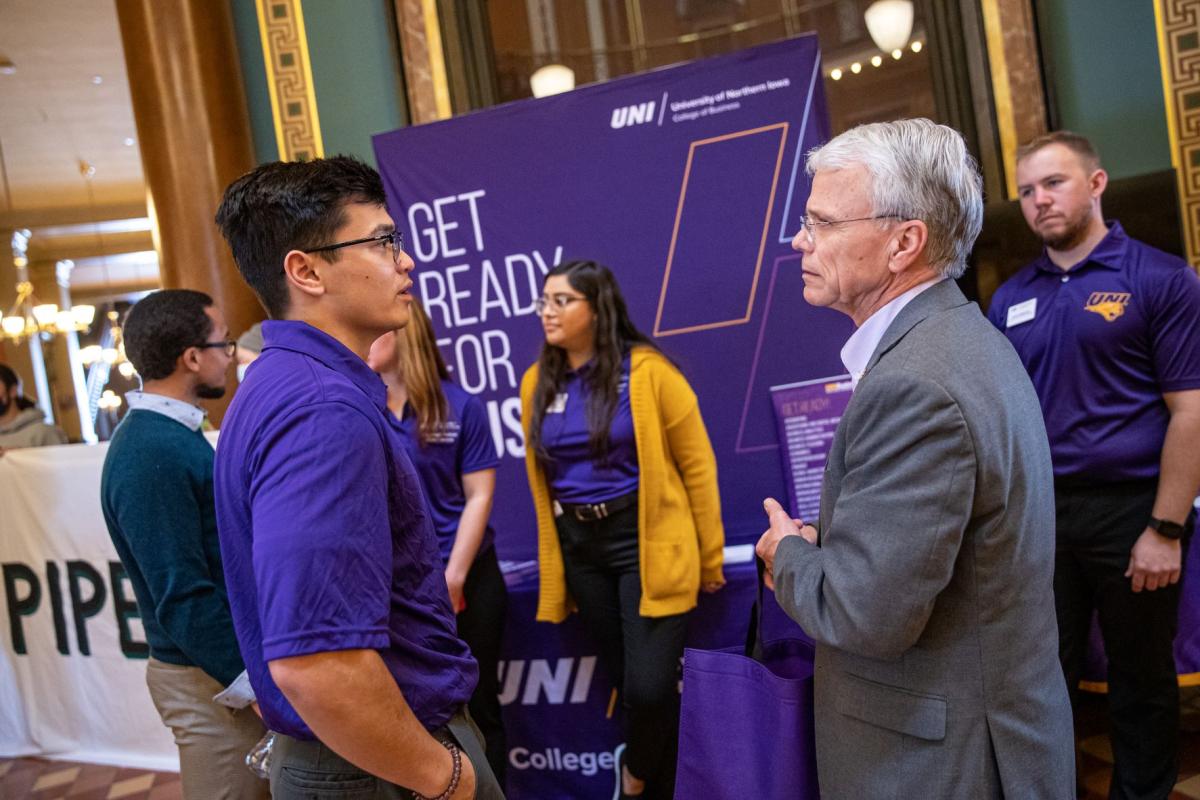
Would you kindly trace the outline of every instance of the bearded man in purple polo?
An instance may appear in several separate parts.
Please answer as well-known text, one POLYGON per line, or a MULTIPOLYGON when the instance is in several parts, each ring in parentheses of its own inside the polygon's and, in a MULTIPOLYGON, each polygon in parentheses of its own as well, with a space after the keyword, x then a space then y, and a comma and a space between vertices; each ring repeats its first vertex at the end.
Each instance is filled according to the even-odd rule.
POLYGON ((1077 694, 1093 613, 1097 611, 1108 660, 1108 687, 1114 767, 1111 798, 1166 798, 1177 779, 1179 697, 1173 652, 1183 560, 1194 525, 1193 501, 1200 486, 1200 281, 1186 262, 1128 237, 1118 222, 1105 222, 1100 203, 1108 178, 1090 141, 1076 134, 1056 131, 1033 141, 1018 151, 1017 180, 1021 209, 1029 226, 1046 246, 1041 256, 997 289, 987 316, 1013 343, 1038 393, 1051 446, 1057 510, 1057 541, 1054 584, 1062 666, 1073 697, 1077 694))

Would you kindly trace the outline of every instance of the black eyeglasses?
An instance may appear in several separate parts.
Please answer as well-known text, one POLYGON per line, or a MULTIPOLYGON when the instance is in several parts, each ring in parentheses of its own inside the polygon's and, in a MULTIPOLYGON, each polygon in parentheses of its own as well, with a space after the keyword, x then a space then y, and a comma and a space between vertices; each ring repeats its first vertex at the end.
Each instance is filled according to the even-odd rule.
POLYGON ((330 251, 361 244, 374 243, 386 244, 390 247, 393 262, 399 264, 403 250, 403 235, 398 229, 385 234, 326 245, 302 251, 308 254, 330 251))
POLYGON ((194 346, 198 349, 222 348, 228 357, 232 357, 235 355, 237 344, 236 340, 231 339, 217 342, 208 342, 194 346))

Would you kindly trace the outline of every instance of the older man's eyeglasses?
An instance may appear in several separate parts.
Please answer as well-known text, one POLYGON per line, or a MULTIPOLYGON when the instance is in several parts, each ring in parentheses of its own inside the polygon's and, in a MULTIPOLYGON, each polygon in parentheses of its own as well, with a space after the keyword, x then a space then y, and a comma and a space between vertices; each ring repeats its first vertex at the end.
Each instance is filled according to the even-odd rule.
POLYGON ((403 250, 403 235, 398 229, 387 233, 376 236, 357 239, 338 243, 330 244, 302 251, 308 254, 331 251, 362 244, 375 243, 382 247, 390 248, 393 262, 399 264, 403 250))
POLYGON ((217 342, 208 342, 194 346, 199 349, 222 348, 226 356, 233 358, 237 348, 237 341, 231 339, 217 342))
POLYGON ((543 296, 536 299, 534 307, 535 313, 539 316, 544 316, 548 309, 552 309, 555 314, 559 313, 566 309, 573 302, 585 300, 587 298, 581 296, 564 294, 555 294, 548 296, 543 296))
POLYGON ((838 220, 821 220, 808 216, 800 216, 801 228, 810 240, 815 242, 815 230, 824 229, 832 226, 863 221, 886 219, 901 219, 900 215, 887 214, 838 220))

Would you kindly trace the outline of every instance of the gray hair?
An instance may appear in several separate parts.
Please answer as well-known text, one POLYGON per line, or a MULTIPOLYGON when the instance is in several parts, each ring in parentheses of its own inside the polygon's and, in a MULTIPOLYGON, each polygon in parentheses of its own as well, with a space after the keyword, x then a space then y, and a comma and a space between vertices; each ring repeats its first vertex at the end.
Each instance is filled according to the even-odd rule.
POLYGON ((983 216, 982 181, 977 163, 967 150, 964 139, 958 131, 924 118, 861 125, 847 131, 808 153, 806 166, 809 176, 820 170, 836 170, 860 165, 866 168, 872 180, 871 193, 872 213, 924 221, 929 231, 926 253, 930 263, 942 277, 957 278, 963 274, 970 251, 981 229, 983 216))

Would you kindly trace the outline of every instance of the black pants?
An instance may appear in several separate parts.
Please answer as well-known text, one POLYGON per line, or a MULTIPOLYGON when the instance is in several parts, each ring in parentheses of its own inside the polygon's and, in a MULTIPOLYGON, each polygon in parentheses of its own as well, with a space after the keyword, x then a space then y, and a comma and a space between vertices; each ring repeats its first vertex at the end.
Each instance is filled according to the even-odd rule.
POLYGON ((501 786, 506 786, 507 742, 501 714, 499 695, 498 665, 507 605, 507 592, 494 547, 478 555, 470 569, 464 585, 465 608, 457 617, 457 633, 468 645, 479 666, 479 683, 469 702, 471 716, 484 736, 487 761, 501 786))
POLYGON ((556 523, 562 547, 567 585, 578 606, 582 620, 598 644, 601 661, 619 689, 625 714, 625 763, 633 777, 646 781, 645 799, 673 797, 679 720, 679 675, 687 624, 687 614, 653 618, 640 616, 641 587, 638 552, 637 503, 602 520, 581 522, 568 512, 558 517, 556 523))
MULTIPOLYGON (((1152 591, 1132 592, 1130 579, 1124 576, 1133 547, 1150 518, 1157 486, 1155 480, 1083 487, 1056 485, 1057 539, 1054 585, 1060 640, 1060 657, 1073 701, 1077 699, 1093 611, 1097 612, 1108 662, 1108 697, 1114 768, 1109 798, 1168 798, 1178 774, 1179 695, 1173 649, 1180 596, 1179 583, 1152 591)), ((1183 545, 1185 554, 1193 523, 1190 517, 1183 545)))
MULTIPOLYGON (((411 800, 412 790, 380 779, 351 764, 319 741, 302 741, 277 733, 269 762, 271 795, 277 800, 411 800)), ((454 741, 475 768, 477 780, 476 799, 481 800, 504 800, 503 792, 492 774, 483 752, 481 735, 465 711, 461 709, 441 728, 431 734, 442 741, 454 741)))

